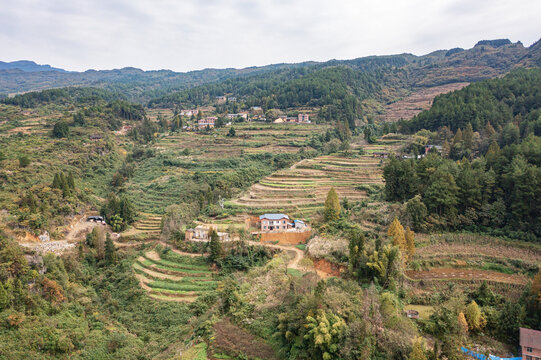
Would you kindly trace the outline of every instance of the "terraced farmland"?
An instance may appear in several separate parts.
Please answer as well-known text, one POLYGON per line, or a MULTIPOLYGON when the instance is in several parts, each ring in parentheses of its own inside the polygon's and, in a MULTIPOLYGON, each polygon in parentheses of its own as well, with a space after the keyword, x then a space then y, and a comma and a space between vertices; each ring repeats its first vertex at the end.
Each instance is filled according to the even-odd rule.
POLYGON ((248 154, 266 152, 274 153, 279 152, 297 152, 313 134, 321 133, 327 130, 328 125, 306 124, 278 124, 256 123, 239 123, 233 125, 236 132, 236 137, 227 137, 230 127, 221 128, 209 133, 200 133, 186 132, 176 133, 162 138, 157 142, 156 147, 160 152, 169 152, 187 149, 191 150, 189 159, 196 161, 200 158, 211 159, 239 156, 243 153, 248 154))
POLYGON ((139 213, 140 219, 135 222, 131 228, 121 234, 124 240, 151 239, 155 239, 159 238, 161 231, 161 216, 151 214, 139 213))
MULTIPOLYGON (((161 137, 152 146, 152 150, 157 154, 140 162, 127 185, 127 194, 139 211, 151 212, 161 214, 169 206, 186 200, 186 194, 192 194, 206 191, 204 184, 194 184, 192 177, 196 172, 202 174, 222 174, 228 172, 233 173, 238 171, 239 167, 231 164, 247 161, 245 155, 261 153, 279 154, 284 153, 295 153, 306 146, 312 135, 328 130, 328 125, 310 124, 277 124, 255 123, 234 124, 236 136, 227 136, 230 128, 226 127, 218 129, 209 133, 201 132, 180 132, 161 137)), ((269 168, 273 165, 266 164, 269 168)))
POLYGON ((163 249, 159 244, 155 249, 147 252, 142 256, 139 257, 133 265, 134 269, 142 287, 155 299, 169 301, 190 302, 194 301, 197 297, 216 289, 218 282, 213 278, 213 273, 204 257, 193 257, 178 253, 170 249, 163 249))
POLYGON ((277 172, 255 184, 239 198, 228 203, 229 206, 241 207, 251 212, 261 212, 273 210, 283 210, 293 214, 307 216, 322 208, 327 194, 330 188, 334 187, 341 199, 347 197, 349 201, 361 201, 367 198, 367 192, 360 188, 368 186, 378 187, 383 185, 381 159, 366 155, 349 158, 335 155, 328 155, 304 160, 288 169, 277 172))

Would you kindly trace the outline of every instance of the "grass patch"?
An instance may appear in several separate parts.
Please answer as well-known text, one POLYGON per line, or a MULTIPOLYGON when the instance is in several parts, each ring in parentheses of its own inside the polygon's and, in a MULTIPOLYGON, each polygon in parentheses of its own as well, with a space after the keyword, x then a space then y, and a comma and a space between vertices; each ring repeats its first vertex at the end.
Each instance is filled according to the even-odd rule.
POLYGON ((295 277, 302 277, 303 275, 303 274, 300 270, 291 268, 288 268, 287 270, 287 274, 291 275, 295 277))

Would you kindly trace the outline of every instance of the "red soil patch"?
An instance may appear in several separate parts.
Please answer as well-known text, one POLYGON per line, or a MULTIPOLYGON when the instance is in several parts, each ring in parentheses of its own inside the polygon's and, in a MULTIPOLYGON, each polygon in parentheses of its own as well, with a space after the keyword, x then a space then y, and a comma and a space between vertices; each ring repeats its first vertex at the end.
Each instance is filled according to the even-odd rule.
POLYGON ((233 324, 229 320, 225 319, 218 322, 213 326, 215 333, 215 340, 212 344, 213 352, 224 352, 231 356, 239 356, 241 353, 251 358, 270 359, 278 359, 273 349, 261 339, 251 334, 239 327, 233 324))
POLYGON ((313 262, 315 268, 318 272, 319 275, 321 272, 329 276, 339 277, 346 269, 346 267, 335 264, 332 263, 325 259, 319 258, 315 258, 314 257, 313 262))

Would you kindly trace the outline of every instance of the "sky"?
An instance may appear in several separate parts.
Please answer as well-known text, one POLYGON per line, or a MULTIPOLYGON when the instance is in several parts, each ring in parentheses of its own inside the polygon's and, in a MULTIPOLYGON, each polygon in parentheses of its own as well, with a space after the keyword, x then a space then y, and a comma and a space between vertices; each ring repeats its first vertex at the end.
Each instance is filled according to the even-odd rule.
POLYGON ((526 47, 541 38, 541 0, 535 0, 335 0, 0 0, 0 61, 29 60, 74 71, 109 69, 131 66, 147 70, 170 69, 176 71, 187 71, 207 68, 248 67, 287 62, 322 61, 333 59, 350 59, 364 56, 409 53, 421 55, 437 50, 457 47, 470 48, 479 40, 486 39, 509 38, 512 42, 521 41, 526 47))

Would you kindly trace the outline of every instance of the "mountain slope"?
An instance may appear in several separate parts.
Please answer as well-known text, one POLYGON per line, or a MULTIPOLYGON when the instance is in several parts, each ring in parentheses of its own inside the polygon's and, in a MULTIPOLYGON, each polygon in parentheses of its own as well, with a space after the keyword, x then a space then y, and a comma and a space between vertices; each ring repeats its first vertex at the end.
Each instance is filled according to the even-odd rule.
POLYGON ((63 69, 51 67, 50 65, 40 65, 32 61, 24 60, 20 60, 18 61, 8 62, 4 62, 0 61, 0 70, 4 70, 17 69, 26 72, 35 72, 50 71, 67 72, 63 69))

